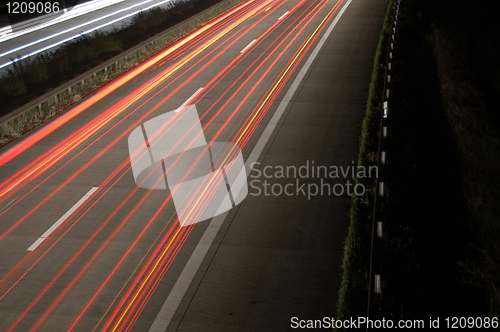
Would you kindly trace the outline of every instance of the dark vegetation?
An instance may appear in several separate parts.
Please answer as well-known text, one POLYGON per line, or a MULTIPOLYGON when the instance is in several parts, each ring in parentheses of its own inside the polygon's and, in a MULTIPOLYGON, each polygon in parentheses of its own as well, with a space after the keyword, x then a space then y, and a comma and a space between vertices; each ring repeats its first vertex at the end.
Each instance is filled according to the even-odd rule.
POLYGON ((61 47, 53 51, 15 62, 14 67, 0 78, 0 100, 2 104, 0 116, 4 115, 56 87, 118 54, 167 29, 221 1, 222 0, 190 0, 186 2, 179 2, 172 8, 167 9, 157 8, 137 14, 130 24, 119 29, 117 28, 108 33, 96 32, 90 35, 85 35, 75 40, 66 43, 61 47))
MULTIPOLYGON (((500 114, 497 99, 500 94, 500 63, 499 22, 492 13, 493 2, 484 0, 475 2, 443 0, 402 0, 394 51, 393 71, 391 75, 387 148, 388 164, 383 170, 388 191, 381 209, 381 219, 384 223, 384 238, 376 242, 375 260, 383 282, 383 292, 372 299, 371 318, 418 319, 452 316, 472 317, 499 316, 500 250, 500 114)), ((344 262, 344 274, 338 313, 339 318, 366 316, 368 259, 371 234, 371 196, 354 199, 344 262)), ((382 93, 380 77, 384 62, 376 59, 374 74, 362 136, 359 164, 374 164, 382 93)))
MULTIPOLYGON (((446 117, 448 121, 457 157, 462 191, 465 198, 468 230, 476 241, 479 259, 458 262, 468 276, 466 280, 469 285, 482 288, 486 295, 488 307, 492 316, 500 317, 500 182, 500 115, 498 101, 500 94, 500 22, 493 10, 495 2, 488 0, 479 0, 474 2, 443 0, 438 5, 434 3, 433 27, 430 37, 436 60, 441 94, 446 117)), ((480 305, 475 303, 468 306, 480 305)))
POLYGON ((482 286, 472 281, 465 264, 476 264, 481 260, 477 239, 473 235, 465 198, 462 190, 456 148, 441 96, 438 68, 434 54, 431 36, 436 5, 429 1, 415 1, 407 0, 402 5, 400 20, 402 24, 398 32, 390 104, 391 113, 388 125, 390 133, 387 143, 389 163, 387 167, 387 185, 389 192, 383 206, 382 214, 385 218, 385 242, 380 244, 378 256, 385 285, 383 294, 379 299, 377 311, 379 315, 396 319, 426 319, 437 316, 479 317, 488 315, 486 291, 482 286))

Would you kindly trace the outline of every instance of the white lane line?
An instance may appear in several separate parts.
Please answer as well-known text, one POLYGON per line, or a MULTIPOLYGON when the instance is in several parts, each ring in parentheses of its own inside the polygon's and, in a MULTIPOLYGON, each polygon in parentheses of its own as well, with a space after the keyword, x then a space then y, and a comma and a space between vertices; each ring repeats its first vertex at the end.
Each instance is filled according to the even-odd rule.
POLYGON ((256 42, 256 39, 255 39, 249 43, 245 48, 240 51, 240 53, 243 53, 256 42))
POLYGON ((205 87, 201 87, 182 104, 175 112, 179 112, 181 110, 193 100, 204 88, 205 87))
POLYGON ((1 209, 0 212, 2 212, 6 209, 20 197, 20 195, 17 196, 12 200, 3 208, 2 207, 2 211, 1 209))
POLYGON ((75 211, 98 189, 98 187, 94 187, 86 193, 83 197, 58 220, 30 246, 27 250, 28 251, 32 251, 34 250, 58 227, 75 211))
POLYGON ((286 12, 280 17, 277 19, 279 20, 283 19, 285 16, 289 14, 289 11, 286 12))
MULTIPOLYGON (((149 331, 150 332, 162 332, 166 331, 179 305, 213 242, 221 227, 229 211, 227 211, 213 218, 199 242, 159 312, 149 331)), ((352 1, 348 0, 328 28, 314 49, 290 87, 251 153, 245 163, 247 174, 251 174, 251 165, 258 160, 264 148, 267 143, 298 88, 327 39, 352 1)))

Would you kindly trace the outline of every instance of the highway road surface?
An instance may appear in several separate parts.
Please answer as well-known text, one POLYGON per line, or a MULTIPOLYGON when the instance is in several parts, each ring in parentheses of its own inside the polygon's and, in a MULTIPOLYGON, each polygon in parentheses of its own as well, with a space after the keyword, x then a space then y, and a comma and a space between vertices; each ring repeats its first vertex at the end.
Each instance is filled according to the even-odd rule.
POLYGON ((123 75, 0 151, 0 331, 289 331, 292 318, 318 319, 334 316, 340 282, 344 238, 347 232, 353 164, 357 157, 360 128, 364 113, 375 50, 388 1, 384 0, 248 0, 123 75), (241 202, 232 207, 237 200, 233 169, 244 175, 248 192, 241 202), (182 205, 177 199, 193 178, 194 174, 209 174, 188 190, 182 205), (209 211, 221 192, 227 192, 229 207, 209 211), (198 167, 206 155, 192 153, 205 148, 204 141, 220 143, 210 145, 208 167, 198 167), (207 211, 215 217, 197 221, 207 211), (220 146, 240 148, 230 152, 220 146), (183 173, 173 181, 173 171, 183 173), (239 167, 236 154, 244 160, 239 167))

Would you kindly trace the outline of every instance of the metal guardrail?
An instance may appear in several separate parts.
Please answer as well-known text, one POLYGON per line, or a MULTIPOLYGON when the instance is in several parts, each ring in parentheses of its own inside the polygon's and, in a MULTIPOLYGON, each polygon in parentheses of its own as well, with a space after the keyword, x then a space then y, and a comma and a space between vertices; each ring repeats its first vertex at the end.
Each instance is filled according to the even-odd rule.
POLYGON ((378 148, 377 153, 377 169, 379 172, 375 180, 374 191, 374 200, 372 218, 372 227, 369 265, 368 282, 367 317, 370 317, 371 302, 373 293, 377 294, 381 294, 382 290, 382 276, 379 274, 374 274, 374 257, 375 235, 379 237, 383 236, 383 223, 379 220, 381 201, 385 196, 387 191, 385 183, 380 180, 380 171, 382 166, 386 164, 387 160, 387 154, 384 148, 387 135, 387 121, 389 114, 389 101, 390 91, 389 86, 391 78, 390 73, 393 67, 392 63, 397 21, 399 10, 401 0, 397 0, 394 4, 395 8, 391 22, 389 42, 387 46, 384 79, 382 94, 382 103, 383 107, 380 119, 378 148))

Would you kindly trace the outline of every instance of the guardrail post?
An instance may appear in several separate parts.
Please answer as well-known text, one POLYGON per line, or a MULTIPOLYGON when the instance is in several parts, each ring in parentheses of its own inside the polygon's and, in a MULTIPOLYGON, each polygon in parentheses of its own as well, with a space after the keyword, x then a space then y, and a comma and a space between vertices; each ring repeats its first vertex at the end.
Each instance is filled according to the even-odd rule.
POLYGON ((383 223, 380 221, 378 221, 377 224, 377 235, 379 238, 383 238, 383 223))
POLYGON ((374 278, 375 280, 374 291, 375 293, 380 295, 382 292, 381 280, 381 276, 378 274, 376 274, 374 278))

